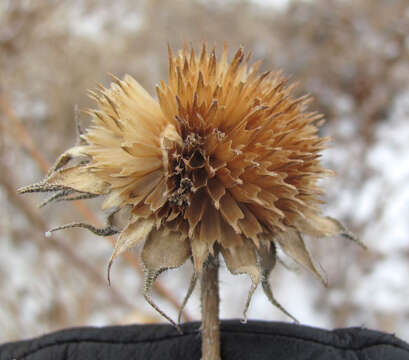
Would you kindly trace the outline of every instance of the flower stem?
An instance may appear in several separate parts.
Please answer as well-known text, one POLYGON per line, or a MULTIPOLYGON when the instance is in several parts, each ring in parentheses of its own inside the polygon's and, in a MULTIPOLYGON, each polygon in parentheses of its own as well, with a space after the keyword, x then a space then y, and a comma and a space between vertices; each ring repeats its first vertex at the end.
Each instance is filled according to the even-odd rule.
POLYGON ((210 256, 204 265, 201 276, 201 297, 202 319, 202 360, 220 360, 220 335, 219 312, 219 281, 218 277, 219 261, 217 255, 213 256, 210 256))

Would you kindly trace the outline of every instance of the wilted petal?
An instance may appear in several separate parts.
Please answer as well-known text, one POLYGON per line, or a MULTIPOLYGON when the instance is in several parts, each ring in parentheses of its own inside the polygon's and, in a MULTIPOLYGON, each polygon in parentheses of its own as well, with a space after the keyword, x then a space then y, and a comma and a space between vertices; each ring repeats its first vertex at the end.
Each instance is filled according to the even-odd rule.
POLYGON ((42 202, 39 206, 40 208, 52 203, 62 201, 66 201, 83 200, 92 199, 97 197, 101 195, 97 194, 92 194, 88 193, 78 192, 72 189, 69 189, 65 188, 57 192, 42 202))
POLYGON ((60 186, 73 189, 77 191, 90 193, 93 194, 105 194, 109 188, 109 184, 92 172, 87 167, 81 166, 77 166, 63 169, 52 173, 45 181, 48 184, 60 186))
POLYGON ((179 323, 180 325, 183 312, 184 309, 193 292, 195 288, 197 283, 198 277, 197 273, 194 271, 191 278, 187 292, 180 308, 178 314, 178 325, 179 323))
POLYGON ((124 200, 122 195, 123 191, 122 187, 121 189, 115 189, 111 190, 109 194, 106 197, 102 205, 102 209, 104 210, 120 206, 124 200))
POLYGON ((207 243, 200 241, 200 239, 199 238, 195 236, 190 242, 195 272, 198 274, 202 271, 203 264, 209 255, 209 249, 207 243))
POLYGON ((227 248, 237 247, 243 245, 243 237, 239 234, 236 232, 234 230, 227 222, 222 219, 221 219, 220 223, 221 229, 221 237, 220 242, 222 246, 222 247, 227 248))
POLYGON ((191 254, 190 248, 188 242, 184 240, 180 240, 180 234, 177 232, 173 232, 165 230, 161 230, 159 231, 152 231, 146 241, 141 254, 142 260, 145 267, 150 270, 155 271, 174 268, 181 266, 191 254))
POLYGON ((185 213, 184 217, 188 220, 189 224, 189 236, 192 237, 196 226, 202 218, 205 209, 206 201, 206 195, 205 190, 201 189, 194 194, 191 201, 191 206, 188 207, 185 213))
POLYGON ((83 159, 88 157, 86 154, 86 146, 80 145, 76 146, 69 149, 61 155, 60 155, 54 164, 50 169, 47 174, 47 176, 51 175, 53 173, 62 168, 74 160, 79 159, 83 159))
MULTIPOLYGON (((121 231, 125 229, 127 227, 131 220, 132 207, 128 205, 118 208, 115 209, 109 213, 107 219, 107 223, 112 226, 112 227, 121 231)), ((133 218, 136 219, 136 217, 133 218)))
POLYGON ((244 235, 248 238, 252 239, 256 246, 258 246, 258 234, 262 232, 262 228, 256 217, 253 214, 245 205, 242 205, 241 208, 245 216, 244 218, 239 220, 239 226, 244 235))
MULTIPOLYGON (((275 298, 272 291, 271 286, 269 282, 269 277, 275 265, 276 261, 276 249, 275 244, 268 239, 265 239, 257 250, 259 257, 260 266, 262 270, 262 287, 264 292, 266 296, 272 304, 285 314, 291 318, 298 323, 298 320, 289 313, 275 298)), ((262 236, 265 238, 267 236, 262 236)))
POLYGON ((314 273, 321 282, 326 286, 326 282, 320 273, 316 268, 313 262, 307 249, 304 241, 300 233, 294 229, 288 227, 287 230, 279 233, 276 238, 280 246, 285 253, 292 258, 301 265, 314 273))
POLYGON ((210 196, 213 201, 214 206, 219 210, 220 204, 219 202, 221 197, 225 194, 226 190, 224 186, 217 178, 218 177, 214 177, 208 181, 207 185, 207 189, 210 196))
POLYGON ((187 240, 180 240, 180 233, 169 231, 165 229, 160 231, 152 231, 146 241, 142 251, 141 257, 145 268, 144 291, 144 295, 149 304, 176 327, 178 327, 175 322, 160 309, 153 301, 150 294, 154 282, 159 275, 161 273, 169 269, 181 266, 191 254, 190 248, 187 240))
POLYGON ((146 301, 162 316, 167 320, 174 326, 176 327, 180 334, 182 334, 182 332, 178 324, 159 308, 158 306, 153 300, 151 296, 151 292, 153 285, 157 278, 163 271, 155 271, 145 270, 144 278, 144 282, 143 295, 146 301))
POLYGON ((366 248, 366 245, 362 243, 363 242, 347 229, 345 227, 342 223, 335 219, 330 217, 321 216, 314 214, 310 214, 307 218, 300 221, 302 231, 312 236, 319 237, 329 237, 339 235, 343 236, 359 244, 361 247, 366 248))
POLYGON ((150 219, 139 219, 135 221, 130 223, 129 223, 127 227, 122 231, 115 244, 115 246, 108 265, 108 281, 110 281, 110 269, 115 258, 127 250, 132 248, 142 241, 144 241, 152 230, 154 223, 154 221, 150 219))
POLYGON ((221 233, 220 216, 218 212, 208 200, 200 225, 199 234, 200 241, 208 244, 209 250, 211 253, 213 250, 213 246, 215 242, 221 240, 221 233))
POLYGON ((247 274, 250 276, 252 283, 243 313, 243 320, 246 321, 247 319, 247 313, 250 303, 252 297, 261 279, 261 274, 260 269, 257 262, 257 258, 253 244, 249 240, 245 239, 243 245, 229 248, 225 248, 221 247, 221 251, 224 258, 227 266, 229 270, 232 274, 247 274))
POLYGON ((240 208, 237 204, 236 200, 231 196, 229 192, 226 192, 224 196, 220 199, 220 210, 223 216, 226 220, 234 229, 237 233, 241 233, 238 225, 238 220, 244 218, 244 215, 240 208))

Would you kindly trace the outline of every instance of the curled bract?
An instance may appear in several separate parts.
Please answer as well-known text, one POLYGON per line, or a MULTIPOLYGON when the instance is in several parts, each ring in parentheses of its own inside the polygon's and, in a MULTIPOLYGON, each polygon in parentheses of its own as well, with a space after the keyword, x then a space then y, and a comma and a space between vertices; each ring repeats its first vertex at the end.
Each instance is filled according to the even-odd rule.
POLYGON ((109 264, 109 271, 115 258, 128 249, 141 245, 141 258, 146 271, 144 293, 146 300, 171 321, 153 302, 150 295, 152 284, 162 271, 180 266, 189 258, 194 264, 194 273, 188 293, 189 297, 209 254, 221 254, 231 274, 249 274, 251 285, 244 312, 244 318, 256 287, 261 283, 269 300, 285 312, 273 296, 268 280, 276 259, 276 246, 323 281, 322 276, 312 260, 303 239, 303 234, 319 237, 341 234, 356 240, 338 221, 322 215, 320 208, 322 191, 316 182, 332 173, 322 167, 319 157, 328 139, 318 136, 321 114, 305 111, 310 97, 295 98, 291 93, 293 86, 279 73, 269 72, 259 73, 260 62, 249 65, 250 57, 240 48, 229 63, 226 47, 218 62, 214 50, 208 52, 204 44, 199 55, 186 47, 175 55, 169 50, 169 79, 156 87, 157 101, 128 74, 122 81, 116 78, 110 88, 91 93, 99 108, 87 111, 93 122, 80 137, 80 142, 61 156, 42 182, 23 188, 21 192, 55 192, 46 202, 104 197, 103 209, 110 211, 106 227, 101 229, 81 223, 67 225, 85 227, 99 235, 119 234, 109 264), (126 217, 122 227, 114 222, 119 213, 126 217))

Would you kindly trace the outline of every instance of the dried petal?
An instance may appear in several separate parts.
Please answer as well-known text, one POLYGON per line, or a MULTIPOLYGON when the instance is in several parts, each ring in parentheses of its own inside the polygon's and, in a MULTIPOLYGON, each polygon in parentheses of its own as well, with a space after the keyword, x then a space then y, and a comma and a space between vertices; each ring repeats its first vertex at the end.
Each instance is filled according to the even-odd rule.
POLYGON ((144 292, 145 299, 151 304, 151 306, 175 326, 177 327, 176 323, 165 314, 153 301, 150 294, 154 282, 159 274, 169 269, 181 266, 191 254, 189 245, 186 240, 180 240, 180 234, 176 232, 160 231, 152 231, 147 239, 143 248, 141 256, 145 269, 144 292))
POLYGON ((366 249, 366 245, 363 243, 340 222, 334 218, 328 217, 319 216, 314 214, 311 214, 302 221, 299 221, 302 223, 301 227, 304 232, 312 236, 319 237, 329 237, 337 235, 341 235, 356 243, 365 249, 366 249))
POLYGON ((252 297, 261 279, 261 273, 258 264, 254 246, 252 244, 249 240, 244 240, 243 245, 241 246, 226 248, 221 247, 221 251, 227 266, 229 270, 232 274, 247 274, 250 276, 252 283, 245 306, 243 313, 243 321, 245 322, 247 319, 247 313, 250 303, 252 297))
POLYGON ((307 249, 303 239, 300 233, 294 229, 288 227, 287 230, 278 234, 277 234, 276 238, 280 246, 285 253, 292 258, 301 265, 312 272, 326 287, 326 282, 323 277, 320 273, 316 268, 313 262, 307 249))
POLYGON ((179 310, 178 317, 178 324, 182 323, 181 322, 182 315, 185 307, 193 292, 195 288, 197 283, 198 277, 197 273, 194 271, 191 278, 187 292, 181 306, 179 310))
POLYGON ((80 192, 85 192, 93 194, 105 194, 109 188, 109 184, 85 167, 78 166, 60 170, 52 173, 47 177, 46 182, 47 184, 64 187, 65 188, 70 188, 80 192))
POLYGON ((114 250, 109 261, 107 272, 108 282, 110 282, 110 270, 113 262, 115 258, 124 252, 134 247, 145 240, 151 232, 154 225, 153 221, 149 219, 136 219, 138 220, 129 223, 126 228, 122 231, 115 244, 114 250))
POLYGON ((263 236, 264 240, 260 246, 257 251, 259 256, 259 260, 260 266, 262 270, 262 278, 261 282, 264 293, 271 303, 286 315, 298 323, 298 320, 289 313, 275 298, 272 291, 271 286, 269 282, 269 277, 275 265, 276 261, 276 248, 274 243, 270 243, 270 240, 263 236))
POLYGON ((146 241, 141 255, 144 266, 151 271, 158 271, 162 269, 169 269, 181 266, 188 258, 191 253, 189 245, 187 241, 180 241, 180 234, 176 232, 160 231, 152 231, 146 241))
POLYGON ((194 264, 194 269, 195 273, 199 274, 201 271, 204 263, 208 257, 209 255, 209 249, 207 243, 203 242, 197 237, 193 237, 190 242, 192 255, 194 264))

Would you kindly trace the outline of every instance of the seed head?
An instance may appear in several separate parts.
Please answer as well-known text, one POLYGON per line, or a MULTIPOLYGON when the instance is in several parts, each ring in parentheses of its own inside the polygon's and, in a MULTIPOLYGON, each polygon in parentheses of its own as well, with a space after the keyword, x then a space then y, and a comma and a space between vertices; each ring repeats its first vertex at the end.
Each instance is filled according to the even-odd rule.
POLYGON ((218 62, 214 50, 208 53, 204 44, 199 56, 186 47, 175 55, 169 50, 169 79, 156 87, 157 101, 130 76, 115 81, 110 88, 91 93, 99 108, 88 111, 93 123, 80 137, 80 142, 60 157, 43 182, 24 188, 21 192, 50 191, 57 192, 46 202, 103 196, 105 200, 102 207, 110 210, 106 228, 99 229, 81 222, 58 228, 82 226, 100 235, 119 234, 109 264, 124 251, 142 243, 141 257, 145 268, 145 297, 157 309, 149 295, 153 282, 162 271, 178 267, 191 257, 194 265, 193 285, 209 254, 221 253, 229 270, 234 274, 248 274, 253 282, 245 308, 246 313, 252 295, 260 281, 270 301, 284 311, 274 298, 267 279, 275 264, 277 244, 287 254, 322 279, 307 250, 301 234, 307 234, 316 237, 349 234, 338 221, 322 216, 320 209, 322 192, 317 182, 331 173, 320 164, 319 156, 328 139, 318 136, 318 124, 322 115, 306 111, 309 96, 295 98, 291 93, 293 88, 280 73, 269 72, 259 73, 260 62, 249 66, 250 55, 246 56, 241 47, 228 63, 226 46, 218 62), (116 221, 120 215, 126 220, 122 228, 116 221))

